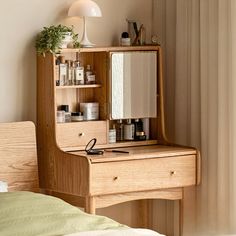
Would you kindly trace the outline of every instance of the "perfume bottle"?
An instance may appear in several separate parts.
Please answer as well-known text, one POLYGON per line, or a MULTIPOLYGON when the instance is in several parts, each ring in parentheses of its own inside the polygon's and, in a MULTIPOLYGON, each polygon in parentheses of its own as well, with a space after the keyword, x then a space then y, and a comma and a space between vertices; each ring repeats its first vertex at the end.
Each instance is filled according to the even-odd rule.
POLYGON ((87 65, 85 74, 86 84, 95 84, 96 83, 95 78, 95 74, 93 74, 91 67, 91 65, 87 65))
POLYGON ((84 67, 80 66, 80 63, 81 62, 77 61, 75 63, 75 85, 83 85, 84 83, 84 67))
POLYGON ((75 77, 71 74, 74 74, 72 72, 73 70, 71 66, 72 65, 72 61, 68 60, 66 60, 67 68, 67 75, 65 85, 73 85, 73 79, 72 81, 73 78, 71 77, 75 77))
POLYGON ((59 78, 60 76, 59 82, 60 86, 64 86, 66 84, 67 74, 67 65, 65 61, 65 57, 63 56, 60 57, 59 72, 59 78))

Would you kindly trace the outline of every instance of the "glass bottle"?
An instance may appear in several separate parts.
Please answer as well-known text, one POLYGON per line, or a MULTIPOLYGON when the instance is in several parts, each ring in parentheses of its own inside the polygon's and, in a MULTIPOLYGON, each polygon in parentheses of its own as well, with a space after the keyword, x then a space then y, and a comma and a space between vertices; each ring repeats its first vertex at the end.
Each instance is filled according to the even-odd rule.
POLYGON ((67 73, 67 65, 65 59, 65 57, 63 56, 60 57, 59 71, 59 75, 60 77, 59 82, 60 86, 62 86, 66 85, 67 73))
POLYGON ((60 86, 60 70, 59 72, 60 68, 60 59, 58 56, 55 61, 55 76, 56 86, 60 86))
POLYGON ((116 127, 115 125, 116 131, 116 140, 119 141, 123 141, 124 139, 124 126, 122 122, 122 120, 117 120, 116 127))
POLYGON ((138 140, 138 137, 141 135, 137 135, 142 132, 143 132, 143 124, 141 119, 135 119, 134 123, 135 127, 135 135, 134 136, 135 140, 138 140))
POLYGON ((67 85, 72 85, 73 84, 72 79, 72 74, 71 61, 70 60, 66 60, 67 68, 67 76, 65 84, 65 85, 69 86, 67 85))
POLYGON ((95 84, 95 74, 93 74, 91 67, 92 66, 88 64, 86 68, 85 76, 86 82, 85 80, 86 84, 95 84))
POLYGON ((83 85, 84 83, 84 67, 81 66, 79 61, 76 61, 75 64, 75 85, 83 85))
POLYGON ((124 124, 124 140, 134 140, 134 134, 135 128, 133 123, 131 123, 131 119, 128 119, 126 124, 124 124))

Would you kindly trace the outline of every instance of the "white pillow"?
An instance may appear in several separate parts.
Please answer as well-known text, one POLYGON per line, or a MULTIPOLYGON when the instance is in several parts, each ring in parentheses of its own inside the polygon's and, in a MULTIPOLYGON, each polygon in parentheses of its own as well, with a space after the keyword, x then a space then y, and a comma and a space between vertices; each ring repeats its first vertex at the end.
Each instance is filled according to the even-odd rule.
POLYGON ((0 181, 0 192, 8 192, 8 186, 7 182, 0 181))

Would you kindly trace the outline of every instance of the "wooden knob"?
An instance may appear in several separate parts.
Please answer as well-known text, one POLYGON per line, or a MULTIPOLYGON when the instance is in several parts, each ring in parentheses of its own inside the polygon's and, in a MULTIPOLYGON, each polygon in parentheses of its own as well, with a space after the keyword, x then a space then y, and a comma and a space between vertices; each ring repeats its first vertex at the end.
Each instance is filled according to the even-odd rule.
POLYGON ((170 171, 170 175, 175 175, 176 173, 176 171, 170 171))
POLYGON ((85 133, 79 133, 79 137, 81 137, 85 135, 85 133))
POLYGON ((113 179, 115 182, 118 178, 118 176, 115 176, 113 179))

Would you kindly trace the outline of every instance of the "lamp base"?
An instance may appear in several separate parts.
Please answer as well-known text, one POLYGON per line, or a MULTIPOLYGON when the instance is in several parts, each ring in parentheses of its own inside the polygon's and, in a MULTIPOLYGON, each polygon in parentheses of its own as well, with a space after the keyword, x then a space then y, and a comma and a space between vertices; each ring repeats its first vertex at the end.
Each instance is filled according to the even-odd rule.
POLYGON ((86 21, 85 17, 83 17, 84 27, 83 35, 81 40, 80 43, 81 47, 93 47, 96 45, 92 43, 88 40, 87 33, 86 25, 86 21))
POLYGON ((80 45, 80 46, 84 48, 89 47, 93 47, 96 45, 92 43, 88 40, 84 38, 84 39, 81 40, 80 45))

